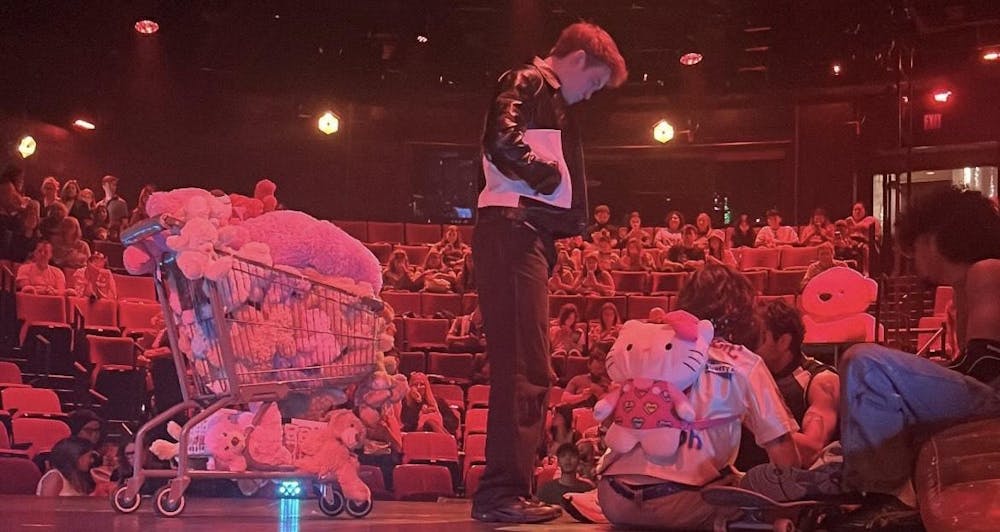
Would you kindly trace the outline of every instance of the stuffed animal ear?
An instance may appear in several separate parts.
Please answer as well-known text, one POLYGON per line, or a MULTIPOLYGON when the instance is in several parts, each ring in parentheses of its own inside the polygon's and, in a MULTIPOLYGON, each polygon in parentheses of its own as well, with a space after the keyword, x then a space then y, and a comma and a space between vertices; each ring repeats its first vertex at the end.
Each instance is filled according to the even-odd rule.
POLYGON ((710 320, 702 320, 698 322, 698 337, 702 340, 707 344, 711 343, 714 338, 714 327, 710 320))

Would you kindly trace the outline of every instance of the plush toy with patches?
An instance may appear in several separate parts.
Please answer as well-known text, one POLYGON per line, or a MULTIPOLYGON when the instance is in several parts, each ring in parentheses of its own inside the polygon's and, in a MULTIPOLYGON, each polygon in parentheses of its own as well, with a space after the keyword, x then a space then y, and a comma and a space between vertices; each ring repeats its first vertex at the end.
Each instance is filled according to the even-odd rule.
POLYGON ((624 324, 606 359, 607 372, 613 383, 612 390, 594 406, 595 418, 602 421, 610 417, 614 421, 606 433, 606 444, 615 453, 626 453, 639 445, 651 459, 666 459, 674 455, 678 448, 681 431, 699 425, 693 408, 685 395, 685 390, 695 383, 706 368, 708 347, 714 335, 714 328, 708 320, 700 320, 683 310, 666 313, 662 323, 646 323, 636 320, 630 320, 624 324))
POLYGON ((869 306, 876 301, 878 289, 877 282, 848 267, 833 267, 815 276, 804 288, 800 300, 805 328, 804 343, 817 343, 871 342, 875 340, 876 321, 872 315, 867 313, 869 306))
POLYGON ((292 465, 292 454, 284 445, 284 437, 281 414, 276 403, 266 403, 257 409, 253 416, 252 429, 249 433, 246 445, 246 455, 250 466, 255 470, 268 470, 279 469, 292 465))
POLYGON ((350 410, 337 410, 332 413, 325 429, 312 432, 302 444, 302 458, 295 463, 301 471, 314 474, 321 480, 333 480, 337 482, 346 498, 354 502, 366 502, 371 500, 371 492, 358 475, 359 463, 354 451, 360 448, 367 433, 363 424, 350 410))

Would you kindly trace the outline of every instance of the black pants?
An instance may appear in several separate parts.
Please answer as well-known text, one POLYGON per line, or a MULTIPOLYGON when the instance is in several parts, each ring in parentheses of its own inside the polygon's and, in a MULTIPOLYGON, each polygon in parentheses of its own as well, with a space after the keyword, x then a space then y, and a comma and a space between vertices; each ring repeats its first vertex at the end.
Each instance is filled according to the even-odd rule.
POLYGON ((517 497, 530 495, 537 451, 544 438, 545 407, 550 384, 549 361, 547 280, 553 261, 553 239, 540 234, 522 223, 499 217, 485 216, 482 211, 474 235, 473 249, 480 306, 484 319, 491 384, 486 450, 486 468, 474 501, 476 507, 486 510, 509 502, 517 497))

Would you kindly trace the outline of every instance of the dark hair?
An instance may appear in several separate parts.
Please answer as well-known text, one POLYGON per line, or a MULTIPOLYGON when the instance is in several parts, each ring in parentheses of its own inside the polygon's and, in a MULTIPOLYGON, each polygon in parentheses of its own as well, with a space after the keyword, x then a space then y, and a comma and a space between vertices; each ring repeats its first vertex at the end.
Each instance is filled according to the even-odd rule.
POLYGON ((599 61, 610 69, 611 75, 607 85, 612 88, 616 88, 622 85, 626 79, 628 74, 625 61, 612 37, 604 30, 595 24, 584 22, 579 22, 570 25, 563 29, 557 41, 550 51, 550 55, 560 58, 580 49, 586 53, 588 61, 593 60, 599 61))
POLYGON ((759 314, 763 327, 776 339, 785 334, 789 334, 791 339, 790 344, 790 350, 795 354, 800 354, 805 332, 801 314, 797 309, 780 300, 774 300, 759 307, 759 314))
POLYGON ((716 337, 755 350, 759 342, 759 332, 753 310, 756 291, 745 276, 735 270, 723 265, 708 264, 694 273, 678 294, 677 309, 687 311, 701 319, 710 320, 714 325, 716 337))
POLYGON ((685 219, 684 214, 677 210, 672 210, 667 213, 664 221, 667 227, 669 227, 669 221, 672 216, 677 215, 679 219, 679 230, 684 227, 685 223, 685 219))
POLYGON ((562 443, 557 449, 555 453, 557 457, 561 457, 569 455, 575 456, 579 459, 579 452, 576 446, 572 443, 562 443))
POLYGON ((570 314, 576 314, 577 318, 577 321, 579 321, 579 311, 576 305, 572 303, 567 303, 561 306, 559 313, 558 322, 560 326, 565 324, 570 314))
POLYGON ((95 421, 99 423, 103 435, 105 421, 93 411, 85 408, 79 408, 70 413, 67 418, 66 423, 69 425, 72 436, 76 436, 83 427, 89 423, 95 421))
POLYGON ((682 226, 680 231, 682 235, 687 233, 690 232, 694 233, 696 236, 698 233, 697 229, 694 225, 688 224, 686 224, 682 226))
POLYGON ((49 461, 54 469, 58 470, 67 481, 79 491, 87 495, 94 491, 96 483, 90 474, 79 471, 77 464, 80 457, 88 453, 93 453, 94 449, 93 445, 90 441, 74 436, 72 436, 61 440, 54 445, 49 455, 49 461))
POLYGON ((1000 258, 1000 217, 993 203, 979 192, 951 187, 945 190, 926 194, 916 199, 902 212, 895 226, 899 247, 905 253, 912 253, 915 242, 919 237, 927 235, 933 237, 941 254, 953 262, 971 264, 985 259, 1000 258))
POLYGON ((781 217, 781 212, 776 209, 770 209, 766 211, 765 218, 776 216, 781 217))
POLYGON ((614 325, 621 325, 621 318, 620 313, 617 306, 612 302, 609 301, 602 304, 599 315, 600 328, 604 328, 604 318, 603 320, 604 311, 610 308, 610 309, 614 311, 615 317, 615 321, 614 325))
POLYGON ((829 218, 825 209, 821 208, 815 208, 812 214, 813 217, 820 215, 827 219, 829 222, 829 218))

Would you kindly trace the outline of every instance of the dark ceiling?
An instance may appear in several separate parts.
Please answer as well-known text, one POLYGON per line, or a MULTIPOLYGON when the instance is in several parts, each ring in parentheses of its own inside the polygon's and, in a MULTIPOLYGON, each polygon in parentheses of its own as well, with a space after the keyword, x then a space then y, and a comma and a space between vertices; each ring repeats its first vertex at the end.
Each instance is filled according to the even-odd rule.
POLYGON ((187 99, 234 94, 261 96, 292 95, 302 100, 334 98, 388 102, 394 98, 483 92, 507 65, 534 54, 543 54, 564 25, 584 18, 606 27, 617 40, 632 73, 622 95, 650 96, 695 93, 721 95, 858 85, 897 79, 896 64, 914 50, 915 75, 933 76, 961 70, 977 61, 979 46, 1000 43, 1000 0, 849 0, 385 0, 321 1, 227 0, 93 1, 9 0, 0 4, 0 107, 9 114, 60 122, 70 113, 100 114, 119 100, 135 97, 187 99), (162 29, 154 36, 139 36, 131 25, 144 16, 155 19, 162 29), (677 58, 686 51, 699 51, 706 59, 695 67, 681 67, 677 58), (843 65, 840 77, 830 73, 833 62, 843 65), (425 45, 417 42, 418 34, 428 37, 425 45))

